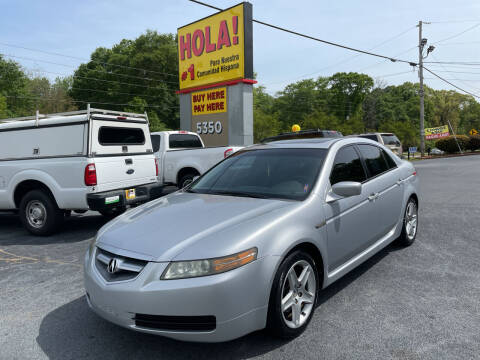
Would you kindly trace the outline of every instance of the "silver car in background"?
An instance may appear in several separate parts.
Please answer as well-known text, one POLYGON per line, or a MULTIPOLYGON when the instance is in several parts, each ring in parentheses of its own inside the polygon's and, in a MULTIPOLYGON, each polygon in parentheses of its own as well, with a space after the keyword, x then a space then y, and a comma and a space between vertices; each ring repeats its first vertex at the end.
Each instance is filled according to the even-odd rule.
POLYGON ((313 139, 275 141, 246 148, 225 159, 184 189, 126 212, 101 228, 85 256, 85 285, 88 304, 100 316, 123 327, 182 340, 212 342, 227 341, 266 327, 276 335, 286 338, 295 337, 306 328, 314 312, 319 292, 395 240, 401 245, 408 246, 415 240, 418 222, 418 179, 413 165, 393 155, 389 149, 378 143, 360 138, 313 139))
POLYGON ((403 147, 400 141, 396 135, 392 133, 382 133, 377 132, 373 133, 368 133, 356 135, 351 136, 364 138, 372 140, 384 145, 390 149, 394 153, 401 158, 403 154, 403 147))

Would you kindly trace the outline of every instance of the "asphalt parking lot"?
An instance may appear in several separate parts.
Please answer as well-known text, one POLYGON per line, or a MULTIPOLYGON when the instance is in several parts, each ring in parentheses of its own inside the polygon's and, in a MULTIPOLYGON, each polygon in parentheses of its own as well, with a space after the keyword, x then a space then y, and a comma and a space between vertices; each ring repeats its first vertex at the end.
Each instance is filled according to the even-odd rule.
POLYGON ((98 317, 89 310, 84 297, 82 267, 83 257, 91 238, 106 219, 95 213, 71 216, 61 233, 47 238, 31 237, 21 226, 14 214, 0 214, 0 359, 125 359, 129 358, 184 359, 239 359, 255 357, 269 359, 388 359, 480 359, 480 229, 478 223, 480 216, 480 157, 471 156, 462 158, 437 159, 415 162, 421 182, 419 235, 415 244, 406 249, 390 246, 321 293, 319 306, 309 327, 300 337, 288 342, 273 339, 261 331, 228 343, 218 344, 183 343, 159 337, 137 333, 115 326, 98 317))

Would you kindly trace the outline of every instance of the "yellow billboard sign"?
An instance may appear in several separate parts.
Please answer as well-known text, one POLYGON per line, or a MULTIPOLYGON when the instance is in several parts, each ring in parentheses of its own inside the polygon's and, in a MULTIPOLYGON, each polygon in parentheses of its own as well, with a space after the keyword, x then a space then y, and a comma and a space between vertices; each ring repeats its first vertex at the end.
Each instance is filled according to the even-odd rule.
POLYGON ((425 128, 425 138, 428 140, 432 139, 436 139, 449 136, 449 132, 448 125, 443 126, 431 128, 425 128))
POLYGON ((235 6, 193 23, 179 28, 177 32, 178 38, 179 84, 180 90, 189 89, 236 79, 253 78, 252 28, 252 9, 250 3, 243 3, 235 6))
POLYGON ((225 112, 227 111, 227 91, 226 86, 222 88, 217 88, 209 90, 197 92, 192 92, 191 97, 192 111, 192 115, 198 115, 218 113, 225 112))

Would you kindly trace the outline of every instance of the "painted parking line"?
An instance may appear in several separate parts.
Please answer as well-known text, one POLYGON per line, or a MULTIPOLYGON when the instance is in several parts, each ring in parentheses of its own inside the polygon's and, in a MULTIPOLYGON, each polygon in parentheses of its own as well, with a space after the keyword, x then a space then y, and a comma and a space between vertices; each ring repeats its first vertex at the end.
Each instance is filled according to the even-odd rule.
POLYGON ((30 264, 40 262, 47 263, 51 263, 63 265, 71 265, 76 266, 82 268, 83 266, 79 264, 72 262, 66 262, 59 260, 47 258, 37 258, 19 255, 14 254, 3 249, 0 249, 0 262, 5 262, 8 264, 30 264))

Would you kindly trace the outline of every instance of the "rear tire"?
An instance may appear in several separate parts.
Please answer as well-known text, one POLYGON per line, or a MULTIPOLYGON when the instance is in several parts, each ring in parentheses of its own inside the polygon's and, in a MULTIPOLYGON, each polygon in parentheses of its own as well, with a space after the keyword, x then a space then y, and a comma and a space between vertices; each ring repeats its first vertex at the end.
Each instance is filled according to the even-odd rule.
POLYGON ((195 176, 199 176, 197 175, 199 174, 191 172, 186 174, 181 177, 179 182, 178 187, 181 189, 192 183, 195 176))
POLYGON ((44 236, 49 235, 57 231, 60 227, 64 219, 64 212, 59 209, 54 199, 43 190, 31 190, 21 199, 19 209, 20 220, 25 228, 34 235, 44 236))
POLYGON ((284 259, 278 270, 274 280, 271 292, 268 312, 267 327, 270 333, 280 338, 289 339, 293 338, 301 334, 305 330, 312 318, 314 313, 317 296, 317 291, 319 284, 318 272, 314 261, 310 255, 302 250, 298 250, 293 252, 284 259))
POLYGON ((407 247, 413 244, 414 240, 415 241, 418 229, 418 205, 416 201, 413 197, 410 197, 408 201, 404 212, 403 221, 402 231, 400 237, 396 240, 396 244, 400 246, 407 247))

